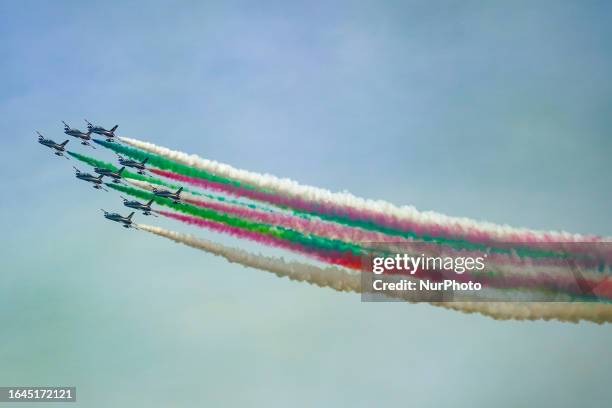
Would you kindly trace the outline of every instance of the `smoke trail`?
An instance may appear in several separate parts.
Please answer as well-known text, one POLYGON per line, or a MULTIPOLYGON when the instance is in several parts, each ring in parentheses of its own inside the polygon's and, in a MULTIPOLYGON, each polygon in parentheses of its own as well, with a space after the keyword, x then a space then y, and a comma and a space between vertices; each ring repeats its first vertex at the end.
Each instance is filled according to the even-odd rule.
POLYGON ((245 230, 220 223, 198 218, 160 210, 156 210, 155 212, 168 218, 176 220, 185 223, 197 226, 233 236, 238 238, 250 240, 256 242, 272 247, 290 250, 292 251, 320 261, 336 265, 340 265, 355 269, 359 269, 360 265, 356 259, 348 260, 344 257, 326 253, 297 243, 284 240, 278 237, 266 235, 256 232, 245 230))
MULTIPOLYGON (((219 205, 228 205, 230 204, 254 210, 255 209, 272 213, 278 213, 278 210, 274 210, 253 205, 249 203, 236 200, 226 199, 225 197, 208 194, 186 189, 181 192, 181 200, 192 204, 195 202, 201 203, 202 202, 208 202, 210 201, 203 200, 202 197, 221 202, 224 203, 219 205)), ((125 180, 128 184, 138 188, 152 192, 159 187, 146 181, 127 179, 125 180)), ((180 187, 174 186, 175 187, 168 190, 175 191, 180 187)))
MULTIPOLYGON (((602 243, 591 243, 588 252, 574 244, 549 244, 538 250, 524 247, 513 248, 512 246, 500 247, 473 244, 463 241, 440 239, 429 239, 412 234, 401 234, 403 236, 389 235, 378 232, 376 227, 373 231, 364 227, 363 223, 340 219, 322 214, 316 215, 323 220, 332 222, 340 228, 345 225, 349 228, 344 231, 353 230, 356 234, 363 230, 362 241, 375 241, 382 242, 393 241, 397 242, 406 241, 422 241, 444 245, 457 250, 486 251, 496 254, 515 254, 522 257, 564 257, 563 252, 587 253, 594 252, 599 256, 603 256, 608 262, 612 262, 612 253, 604 251, 597 251, 595 245, 602 243), (366 238, 367 234, 371 234, 366 238)), ((222 185, 169 172, 151 169, 152 172, 173 179, 193 184, 199 187, 239 194, 234 191, 234 187, 222 185)), ((244 194, 252 198, 257 198, 261 193, 249 190, 244 194)), ((134 182, 138 187, 151 190, 153 187, 145 183, 134 182)), ((300 217, 311 221, 312 217, 300 217)))
POLYGON ((216 222, 232 227, 289 241, 307 248, 316 249, 325 253, 334 258, 345 260, 347 264, 358 270, 362 262, 360 256, 364 254, 364 249, 356 245, 312 235, 305 235, 293 230, 261 223, 253 222, 211 210, 183 203, 179 204, 167 199, 156 196, 146 191, 120 185, 108 183, 107 186, 114 189, 148 201, 152 199, 157 203, 189 215, 216 222))
MULTIPOLYGON (((307 234, 319 235, 324 237, 358 244, 362 246, 372 244, 378 247, 384 243, 388 243, 390 251, 400 252, 410 244, 418 247, 418 251, 428 250, 433 253, 440 254, 442 246, 419 242, 409 238, 397 237, 330 222, 322 221, 312 218, 303 218, 284 213, 273 212, 269 213, 263 213, 254 209, 243 209, 224 204, 218 204, 202 200, 187 193, 183 195, 183 201, 196 206, 206 208, 258 222, 276 225, 295 230, 307 234)), ((550 258, 520 258, 517 253, 512 255, 504 253, 490 253, 488 260, 497 264, 511 264, 517 266, 562 266, 567 264, 567 260, 563 258, 555 258, 551 252, 550 258)), ((458 254, 475 257, 482 254, 479 252, 470 252, 465 250, 453 251, 452 246, 443 250, 449 256, 458 254)), ((586 258, 579 258, 575 261, 582 266, 593 268, 599 266, 599 262, 586 258)), ((156 187, 148 183, 139 181, 129 181, 132 185, 145 190, 151 191, 156 187)))
MULTIPOLYGON (((196 238, 192 236, 170 231, 157 227, 139 224, 139 229, 171 240, 224 258, 230 262, 270 272, 280 277, 286 277, 292 280, 307 282, 322 287, 329 287, 338 291, 359 293, 361 288, 359 275, 337 268, 323 268, 296 262, 288 262, 280 258, 267 257, 196 238)), ((488 303, 480 302, 448 302, 446 303, 433 303, 434 305, 468 313, 479 313, 500 320, 512 319, 517 320, 557 320, 567 322, 576 322, 583 320, 597 323, 612 322, 612 305, 606 304, 576 303, 519 303, 497 302, 488 303)))
POLYGON ((571 241, 585 242, 597 241, 600 237, 586 236, 564 232, 549 232, 529 230, 524 228, 515 228, 462 218, 450 217, 433 212, 419 212, 413 207, 399 207, 387 202, 362 199, 349 193, 337 193, 314 187, 301 185, 289 179, 282 179, 266 174, 260 174, 234 168, 228 165, 200 158, 196 155, 190 155, 130 138, 119 138, 126 144, 156 155, 161 156, 188 167, 196 168, 205 172, 204 176, 211 181, 226 182, 230 180, 243 186, 301 199, 306 203, 316 204, 322 207, 319 211, 323 210, 334 215, 347 216, 369 222, 373 222, 406 231, 415 231, 419 229, 429 229, 432 236, 469 236, 471 240, 488 241, 492 239, 504 241, 529 242, 543 241, 548 242, 571 241), (214 180, 211 175, 221 180, 214 180))
MULTIPOLYGON (((447 238, 453 234, 446 234, 446 229, 451 230, 455 227, 429 221, 430 227, 410 221, 412 227, 408 226, 403 230, 385 225, 385 221, 380 222, 379 218, 387 215, 379 213, 365 212, 347 205, 343 207, 330 202, 309 202, 299 197, 286 196, 258 190, 247 184, 214 175, 206 171, 188 166, 157 155, 121 145, 96 140, 96 142, 115 151, 140 160, 147 158, 152 165, 172 172, 151 169, 157 174, 206 188, 273 204, 283 208, 296 208, 307 213, 316 215, 324 219, 351 226, 422 241, 444 244, 459 249, 500 251, 508 253, 512 245, 505 242, 498 242, 490 238, 484 239, 481 231, 473 227, 467 236, 472 242, 457 238, 447 238), (335 205, 336 209, 330 208, 335 205)), ((517 235, 515 228, 513 234, 507 235, 506 239, 514 238, 518 247, 512 248, 522 256, 535 256, 534 249, 538 240, 547 244, 545 249, 550 249, 550 240, 554 238, 564 242, 583 237, 565 234, 557 235, 547 233, 539 237, 534 237, 535 232, 523 236, 517 235), (531 247, 525 247, 526 243, 531 243, 531 247)), ((593 246, 578 246, 574 244, 571 248, 573 252, 591 254, 593 246)), ((429 220, 432 213, 418 213, 412 207, 412 211, 429 220)), ((506 227, 495 226, 496 231, 507 231, 506 227)), ((560 252, 566 251, 562 244, 556 243, 560 252)), ((405 221, 393 216, 393 222, 405 221)), ((172 158, 179 153, 173 152, 168 156, 172 158)), ((456 224, 457 219, 445 217, 452 221, 456 224)), ((197 164, 201 161, 209 162, 198 158, 197 164)), ((469 226, 475 223, 467 220, 469 226)), ((296 183, 285 180, 284 183, 296 183)), ((185 163, 190 161, 183 158, 185 163)))
MULTIPOLYGON (((531 276, 519 276, 508 274, 509 271, 515 272, 512 267, 488 264, 485 271, 478 273, 467 272, 459 275, 453 275, 453 279, 458 282, 468 283, 473 280, 489 288, 518 290, 516 289, 552 290, 551 296, 561 296, 563 291, 578 298, 590 299, 594 293, 584 293, 580 286, 576 284, 576 279, 571 272, 571 268, 556 268, 557 273, 551 273, 550 268, 538 269, 531 267, 533 271, 531 276)), ((201 219, 170 212, 157 210, 156 213, 188 224, 210 229, 240 238, 252 240, 266 245, 290 250, 322 261, 355 269, 359 269, 363 265, 356 259, 351 264, 345 258, 332 257, 313 249, 272 237, 250 232, 201 219)), ((588 287, 598 288, 597 298, 611 298, 612 290, 605 288, 607 277, 600 274, 593 280, 583 280, 588 287)), ((422 279, 427 278, 434 281, 441 281, 446 278, 437 271, 418 270, 412 277, 416 279, 422 279)), ((488 299, 501 299, 500 295, 488 299)))
MULTIPOLYGON (((371 250, 379 249, 381 244, 387 244, 384 249, 393 252, 402 252, 407 248, 415 247, 415 252, 426 251, 430 254, 435 254, 439 256, 470 256, 475 258, 482 254, 477 252, 455 251, 436 245, 417 243, 411 240, 394 237, 379 233, 311 219, 304 219, 285 214, 273 213, 265 213, 256 210, 239 208, 223 204, 212 203, 195 198, 188 198, 183 200, 190 204, 224 213, 257 222, 275 225, 295 230, 306 234, 310 234, 357 244, 371 250)), ((536 266, 547 266, 550 273, 550 267, 555 267, 562 270, 569 263, 564 259, 526 259, 499 254, 492 254, 488 258, 488 262, 497 265, 500 272, 504 272, 516 274, 527 274, 536 266), (505 263, 512 266, 509 268, 504 268, 505 263)), ((578 263, 585 267, 594 268, 600 264, 586 259, 581 264, 579 258, 578 263)), ((138 182, 136 184, 143 188, 148 188, 147 184, 138 182)))
MULTIPOLYGON (((490 287, 512 289, 546 288, 556 291, 564 291, 577 295, 583 295, 581 288, 577 285, 575 276, 571 273, 572 267, 562 260, 535 260, 527 260, 492 254, 488 261, 487 270, 479 273, 466 273, 455 277, 455 280, 468 283, 472 279, 490 287)), ((326 223, 308 221, 281 214, 270 214, 187 198, 184 201, 199 207, 210 209, 221 213, 233 215, 246 220, 266 224, 278 225, 311 236, 336 239, 345 242, 355 238, 377 244, 387 242, 391 244, 382 248, 378 245, 369 248, 367 244, 356 242, 363 250, 362 255, 375 252, 384 253, 392 252, 403 253, 407 247, 392 250, 395 242, 390 242, 387 236, 326 223)), ((158 213, 189 224, 216 229, 209 222, 199 218, 187 217, 165 212, 158 213)), ((588 287, 601 287, 602 280, 608 277, 602 273, 590 273, 583 273, 584 283, 588 287)), ((224 232, 278 247, 280 244, 273 242, 259 234, 246 236, 242 230, 232 232, 225 227, 224 232)), ((443 257, 447 256, 456 257, 458 253, 445 249, 441 246, 429 245, 430 255, 443 257)), ((432 271, 417 271, 414 276, 439 280, 445 277, 432 275, 432 271)), ((283 247, 309 256, 313 256, 312 250, 284 245, 283 247)), ((138 181, 131 182, 142 189, 153 189, 151 185, 138 181)), ((417 252, 424 252, 426 248, 421 243, 405 242, 417 245, 417 252)), ((324 261, 339 265, 342 258, 335 257, 324 261)), ((358 260, 354 259, 350 264, 356 269, 360 267, 358 260)), ((610 293, 604 292, 597 295, 601 297, 611 297, 610 293)), ((321 260, 320 255, 315 250, 314 254, 321 260)), ((468 256, 464 251, 459 256, 468 256)))
MULTIPOLYGON (((204 197, 221 202, 227 202, 239 206, 271 212, 274 211, 264 206, 244 202, 226 197, 185 189, 185 191, 192 195, 204 197)), ((166 187, 172 190, 177 190, 180 186, 165 182, 157 178, 145 176, 125 170, 124 170, 121 175, 128 181, 133 180, 166 187)), ((68 151, 67 153, 78 160, 93 167, 108 169, 115 172, 119 170, 119 168, 112 164, 84 155, 74 152, 68 151)))
MULTIPOLYGON (((402 242, 408 243, 413 241, 396 237, 392 237, 381 233, 368 231, 357 228, 353 228, 340 225, 334 223, 305 218, 298 217, 283 213, 273 212, 272 213, 262 212, 255 209, 238 208, 227 204, 220 204, 202 200, 197 197, 191 197, 187 194, 182 197, 184 202, 197 206, 228 214, 258 222, 275 225, 290 229, 296 230, 306 234, 319 235, 328 238, 341 240, 347 242, 361 243, 374 242, 378 243, 383 242, 395 243, 402 242)), ((131 181, 130 184, 143 189, 150 191, 155 187, 145 182, 135 181, 131 181)))
MULTIPOLYGON (((76 159, 93 167, 104 168, 115 172, 119 170, 119 168, 110 163, 102 161, 71 151, 67 151, 68 154, 76 159)), ((146 181, 152 183, 160 185, 170 186, 171 184, 163 182, 164 181, 158 179, 144 176, 137 173, 130 172, 129 170, 125 170, 122 172, 122 176, 128 178, 142 181, 146 181)))
MULTIPOLYGON (((567 242, 540 242, 536 243, 522 242, 505 242, 491 241, 487 244, 471 242, 461 239, 434 237, 427 235, 420 235, 414 232, 401 232, 373 223, 351 218, 341 217, 320 212, 321 207, 315 205, 315 209, 307 211, 293 210, 294 215, 309 219, 308 215, 315 215, 323 220, 347 226, 385 234, 397 238, 427 242, 444 245, 457 249, 474 251, 478 250, 482 251, 486 250, 500 254, 516 252, 520 256, 526 257, 549 256, 562 256, 566 253, 589 255, 594 255, 604 258, 608 263, 612 262, 612 253, 605 250, 607 242, 591 242, 587 243, 567 242)), ((216 191, 220 191, 237 196, 245 196, 251 199, 271 203, 281 208, 298 207, 300 204, 288 198, 254 190, 245 190, 232 186, 208 181, 163 170, 151 169, 152 173, 171 179, 216 191)))
POLYGON ((295 261, 286 261, 282 258, 267 257, 262 255, 255 255, 242 250, 225 246, 217 243, 196 238, 194 236, 182 234, 157 227, 139 224, 139 229, 161 236, 197 249, 205 251, 224 258, 231 263, 236 263, 247 267, 251 267, 273 273, 279 277, 286 277, 292 280, 311 283, 320 287, 329 287, 338 291, 359 293, 360 289, 360 274, 335 267, 329 267, 323 268, 295 261))
POLYGON ((497 320, 557 320, 563 322, 568 322, 577 323, 583 320, 600 324, 612 322, 612 305, 606 304, 578 303, 549 303, 527 302, 523 303, 509 302, 448 302, 441 304, 434 304, 446 308, 467 313, 479 313, 493 318, 497 320))

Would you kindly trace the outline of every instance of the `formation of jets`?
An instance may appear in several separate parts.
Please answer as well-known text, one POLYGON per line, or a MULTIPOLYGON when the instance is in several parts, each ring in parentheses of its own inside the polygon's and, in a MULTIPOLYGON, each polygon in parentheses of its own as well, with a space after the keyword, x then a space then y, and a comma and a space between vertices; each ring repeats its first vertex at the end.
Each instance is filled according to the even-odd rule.
MULTIPOLYGON (((101 167, 94 167, 94 174, 84 172, 73 166, 76 178, 92 184, 93 189, 108 191, 104 186, 104 177, 108 177, 114 183, 120 183, 124 172, 127 167, 135 169, 141 175, 145 175, 147 159, 140 161, 124 158, 118 154, 118 162, 122 167, 118 170, 101 167)), ((69 126, 66 122, 62 121, 65 134, 81 140, 79 144, 95 148, 91 143, 93 133, 105 137, 108 142, 116 142, 115 135, 118 125, 116 125, 109 130, 85 120, 87 124, 87 133, 69 126)), ((53 150, 53 154, 70 159, 64 154, 69 140, 59 143, 45 137, 37 131, 39 143, 53 150)), ((121 197, 124 206, 134 210, 141 211, 143 215, 147 216, 151 215, 156 216, 151 207, 154 200, 143 203, 136 200, 131 200, 121 197)), ((132 219, 134 211, 124 217, 117 213, 112 213, 102 210, 105 218, 119 223, 126 228, 137 228, 132 219)), ((180 203, 182 187, 175 192, 163 189, 154 188, 152 192, 155 196, 169 199, 176 203, 180 203)))

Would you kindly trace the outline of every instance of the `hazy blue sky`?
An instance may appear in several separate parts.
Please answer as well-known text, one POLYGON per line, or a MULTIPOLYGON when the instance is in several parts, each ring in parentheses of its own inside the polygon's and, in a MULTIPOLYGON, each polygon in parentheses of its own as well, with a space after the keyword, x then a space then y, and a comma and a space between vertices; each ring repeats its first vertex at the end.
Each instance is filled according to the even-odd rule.
MULTIPOLYGON (((500 322, 420 305, 360 303, 357 297, 279 279, 137 231, 126 231, 103 220, 98 209, 120 210, 116 194, 99 192, 73 179, 72 162, 56 157, 35 142, 35 130, 62 142, 61 120, 83 128, 83 117, 105 126, 119 125, 119 134, 139 138, 248 169, 289 177, 304 183, 454 215, 535 228, 612 235, 612 118, 612 4, 602 1, 377 1, 352 2, 0 1, 0 139, 4 154, 0 166, 3 178, 0 303, 0 385, 77 385, 79 406, 355 406, 516 406, 605 407, 612 401, 612 328, 590 324, 500 322)), ((146 221, 216 239, 212 234, 157 219, 146 221)), ((67 146, 80 152, 93 152, 71 140, 67 146)), ((99 149, 95 153, 111 161, 112 155, 99 149)))

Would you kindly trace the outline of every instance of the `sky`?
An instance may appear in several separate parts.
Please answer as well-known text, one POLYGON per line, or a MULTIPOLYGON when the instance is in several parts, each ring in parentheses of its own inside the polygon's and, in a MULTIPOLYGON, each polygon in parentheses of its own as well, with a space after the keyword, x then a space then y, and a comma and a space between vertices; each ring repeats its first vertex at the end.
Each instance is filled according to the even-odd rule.
MULTIPOLYGON (((422 305, 361 303, 359 297, 280 279, 138 231, 126 231, 102 219, 99 209, 124 211, 116 194, 97 191, 73 178, 72 162, 56 157, 36 142, 36 130, 57 141, 64 141, 61 120, 84 129, 84 118, 107 127, 119 124, 118 133, 247 169, 294 179, 302 183, 437 212, 516 226, 612 236, 612 173, 611 169, 612 67, 612 5, 602 1, 467 1, 149 2, 0 1, 0 139, 4 154, 0 164, 4 193, 0 206, 2 268, 0 294, 0 385, 76 385, 78 406, 317 406, 515 406, 609 407, 612 330, 609 325, 498 321, 422 305)), ((168 221, 137 216, 137 220, 266 253, 266 249, 168 221)), ((90 149, 70 140, 67 148, 113 161, 110 152, 90 149)))

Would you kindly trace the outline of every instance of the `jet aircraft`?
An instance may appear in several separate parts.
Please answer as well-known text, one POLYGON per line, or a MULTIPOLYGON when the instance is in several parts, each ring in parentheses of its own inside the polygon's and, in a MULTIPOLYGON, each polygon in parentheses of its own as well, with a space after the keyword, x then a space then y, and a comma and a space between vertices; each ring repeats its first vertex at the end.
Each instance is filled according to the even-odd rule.
POLYGON ((72 167, 75 169, 76 173, 75 175, 78 179, 93 183, 93 188, 108 191, 102 187, 103 182, 102 181, 103 175, 97 176, 99 177, 94 176, 89 173, 85 173, 80 171, 77 167, 72 167))
POLYGON ((146 169, 145 165, 148 160, 148 158, 146 158, 142 161, 138 161, 124 158, 120 155, 118 155, 119 163, 123 166, 129 167, 137 169, 139 174, 143 175, 145 174, 144 170, 146 170, 146 169))
POLYGON ((115 141, 113 139, 115 136, 114 132, 118 127, 118 125, 116 125, 112 128, 109 130, 105 129, 105 128, 98 125, 94 125, 91 123, 86 119, 85 119, 87 126, 89 132, 101 135, 106 137, 106 142, 111 142, 115 141))
POLYGON ((173 192, 166 190, 160 190, 156 188, 153 188, 153 194, 159 197, 166 198, 170 199, 174 201, 174 203, 179 203, 180 199, 180 193, 182 192, 183 188, 184 187, 180 187, 177 191, 173 193, 173 192))
POLYGON ((130 213, 127 217, 124 217, 117 213, 110 213, 106 211, 103 209, 100 210, 104 212, 104 217, 112 221, 118 222, 121 223, 124 228, 136 228, 133 224, 132 220, 131 219, 134 214, 134 212, 130 213))
POLYGON ((55 150, 54 154, 58 156, 62 156, 65 151, 65 147, 69 140, 64 141, 63 143, 59 144, 50 139, 45 139, 43 135, 40 132, 36 131, 38 135, 38 142, 43 145, 55 150))
POLYGON ((142 203, 138 201, 134 200, 129 200, 122 196, 121 196, 124 206, 134 209, 143 211, 143 215, 152 215, 151 203, 152 204, 154 200, 152 198, 149 202, 145 203, 142 203))
POLYGON ((64 125, 64 133, 82 140, 81 143, 83 145, 89 146, 95 149, 95 147, 88 142, 91 140, 91 130, 86 133, 85 133, 78 129, 74 128, 70 128, 70 127, 66 122, 62 121, 64 125))
POLYGON ((125 167, 123 167, 117 171, 110 170, 110 169, 95 167, 94 169, 95 173, 106 176, 111 177, 114 183, 119 183, 119 181, 122 177, 122 172, 124 171, 125 167))

